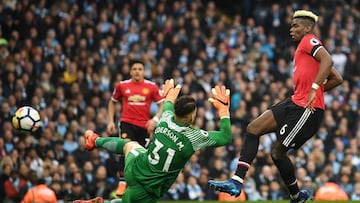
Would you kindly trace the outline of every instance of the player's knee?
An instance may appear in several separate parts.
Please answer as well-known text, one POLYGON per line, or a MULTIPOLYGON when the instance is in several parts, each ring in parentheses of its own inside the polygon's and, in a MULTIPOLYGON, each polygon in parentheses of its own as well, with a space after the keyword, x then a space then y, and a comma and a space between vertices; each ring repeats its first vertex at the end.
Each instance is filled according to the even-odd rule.
POLYGON ((138 142, 134 141, 129 141, 125 144, 124 149, 124 154, 126 155, 132 150, 136 148, 142 148, 142 147, 138 142))
POLYGON ((247 134, 258 136, 264 135, 262 134, 264 133, 263 130, 264 132, 263 126, 260 125, 259 122, 252 122, 250 123, 249 123, 246 130, 247 134))
POLYGON ((249 134, 254 135, 258 135, 259 129, 259 128, 255 123, 251 122, 252 123, 249 123, 246 129, 246 132, 249 134))

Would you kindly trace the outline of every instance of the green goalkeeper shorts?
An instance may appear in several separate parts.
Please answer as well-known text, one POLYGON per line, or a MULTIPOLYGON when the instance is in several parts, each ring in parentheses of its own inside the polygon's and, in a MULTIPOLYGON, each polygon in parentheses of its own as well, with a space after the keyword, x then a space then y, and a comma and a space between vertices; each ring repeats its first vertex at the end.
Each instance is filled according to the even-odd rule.
POLYGON ((134 149, 126 156, 125 161, 124 177, 127 184, 127 188, 122 200, 123 203, 156 203, 157 199, 152 195, 151 195, 145 191, 141 184, 136 181, 134 176, 132 172, 133 164, 135 163, 135 159, 139 154, 144 153, 147 151, 143 148, 137 148, 135 149, 134 149))

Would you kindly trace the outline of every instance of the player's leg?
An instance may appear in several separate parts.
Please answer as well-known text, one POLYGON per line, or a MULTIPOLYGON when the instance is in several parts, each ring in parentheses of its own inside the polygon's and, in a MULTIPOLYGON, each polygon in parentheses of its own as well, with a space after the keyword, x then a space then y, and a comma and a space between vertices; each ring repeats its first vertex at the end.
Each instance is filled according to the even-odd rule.
POLYGON ((115 137, 111 137, 103 138, 94 132, 90 130, 87 130, 84 135, 85 137, 85 147, 87 150, 91 150, 95 148, 102 148, 114 153, 126 155, 124 156, 126 157, 129 152, 134 149, 139 148, 144 148, 139 143, 135 141, 131 141, 115 137))
POLYGON ((121 130, 120 137, 123 139, 125 139, 138 142, 141 145, 146 148, 148 143, 149 137, 149 135, 146 129, 128 123, 122 122, 120 125, 120 132, 121 130))
MULTIPOLYGON (((130 141, 135 141, 141 145, 141 146, 145 146, 145 137, 148 136, 147 131, 144 129, 140 127, 125 122, 121 122, 120 125, 120 130, 119 128, 120 136, 121 138, 130 141), (145 135, 142 133, 146 133, 145 135)), ((124 175, 125 161, 126 163, 125 158, 124 156, 120 156, 118 159, 119 169, 118 176, 119 180, 119 184, 124 186, 121 188, 127 188, 127 184, 124 179, 124 175)), ((121 190, 123 191, 119 191, 118 195, 121 196, 125 193, 125 190, 121 190)))
POLYGON ((130 141, 122 139, 121 138, 113 137, 102 138, 96 133, 90 130, 87 130, 84 135, 85 137, 85 149, 87 150, 91 150, 95 148, 102 148, 107 150, 113 153, 120 154, 124 154, 124 145, 130 141))
POLYGON ((122 203, 124 202, 120 199, 105 200, 101 197, 97 197, 87 200, 75 200, 71 203, 122 203))
MULTIPOLYGON (((140 127, 124 122, 122 122, 121 121, 119 130, 121 138, 130 141, 135 141, 139 143, 140 145, 145 146, 145 140, 144 136, 138 131, 142 129, 146 133, 147 133, 146 130, 140 127)), ((123 156, 120 156, 118 161, 120 170, 119 172, 119 176, 121 183, 125 184, 125 182, 123 180, 124 173, 124 169, 125 161, 123 156)))
POLYGON ((129 185, 122 199, 122 203, 133 203, 137 202, 146 203, 156 203, 157 199, 147 193, 141 186, 142 185, 131 185, 130 187, 129 185))
POLYGON ((271 156, 275 165, 276 165, 283 180, 290 194, 291 203, 304 202, 308 199, 309 199, 310 195, 306 190, 300 191, 298 186, 297 181, 295 174, 295 169, 291 161, 287 155, 287 150, 278 140, 274 145, 272 150, 271 152, 271 156))
POLYGON ((209 180, 209 186, 218 191, 229 193, 230 195, 239 196, 241 192, 243 182, 246 174, 252 162, 255 158, 258 151, 259 141, 259 137, 266 133, 273 132, 277 129, 277 124, 272 111, 268 110, 261 115, 250 123, 247 128, 247 132, 241 152, 240 158, 239 160, 237 169, 235 173, 232 178, 227 181, 217 181, 209 180))
POLYGON ((238 163, 238 167, 235 174, 242 179, 244 179, 247 172, 252 162, 255 158, 257 154, 259 145, 259 138, 264 134, 275 131, 277 127, 277 124, 272 111, 268 110, 261 115, 250 123, 247 128, 247 133, 245 137, 243 146, 241 151, 240 158, 238 163))
POLYGON ((286 121, 282 124, 277 133, 278 139, 274 145, 271 152, 271 156, 275 165, 276 165, 283 180, 290 194, 291 201, 292 203, 301 202, 305 202, 309 198, 309 194, 305 191, 300 191, 298 186, 297 181, 295 174, 295 169, 292 163, 287 155, 287 151, 291 148, 297 149, 300 147, 315 134, 319 127, 322 120, 323 115, 323 111, 319 109, 313 113, 307 109, 294 105, 290 110, 286 117, 286 121))
POLYGON ((280 125, 280 129, 277 133, 277 140, 273 146, 271 153, 272 158, 274 163, 278 169, 281 176, 291 196, 297 194, 299 190, 295 174, 295 169, 292 163, 288 157, 287 152, 290 147, 290 142, 298 131, 295 129, 300 129, 309 117, 309 112, 305 109, 292 104, 289 108, 289 113, 286 114, 285 119, 280 125))
MULTIPOLYGON (((295 174, 295 169, 291 161, 287 155, 287 148, 282 145, 280 141, 276 141, 272 148, 271 155, 272 158, 274 163, 278 169, 281 176, 290 194, 290 198, 293 199, 297 199, 299 195, 299 188, 297 182, 297 180, 295 174)), ((307 196, 306 199, 308 198, 307 196)))
POLYGON ((128 186, 125 193, 122 198, 122 202, 125 203, 141 202, 148 203, 154 203, 156 202, 156 198, 155 198, 149 194, 143 189, 142 185, 139 184, 136 179, 136 175, 133 174, 133 169, 136 157, 142 153, 146 153, 146 150, 140 145, 136 142, 129 142, 125 147, 126 158, 125 161, 125 173, 124 171, 125 179, 126 181, 128 186))

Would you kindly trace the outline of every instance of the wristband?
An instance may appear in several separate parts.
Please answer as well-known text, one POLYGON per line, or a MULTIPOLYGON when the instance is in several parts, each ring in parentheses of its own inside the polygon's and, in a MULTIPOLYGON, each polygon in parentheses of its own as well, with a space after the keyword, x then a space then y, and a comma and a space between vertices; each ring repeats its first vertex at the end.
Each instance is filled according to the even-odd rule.
POLYGON ((155 115, 152 119, 157 123, 159 122, 159 118, 156 116, 155 115))
POLYGON ((316 83, 312 83, 312 87, 311 85, 312 89, 317 90, 320 86, 316 83))

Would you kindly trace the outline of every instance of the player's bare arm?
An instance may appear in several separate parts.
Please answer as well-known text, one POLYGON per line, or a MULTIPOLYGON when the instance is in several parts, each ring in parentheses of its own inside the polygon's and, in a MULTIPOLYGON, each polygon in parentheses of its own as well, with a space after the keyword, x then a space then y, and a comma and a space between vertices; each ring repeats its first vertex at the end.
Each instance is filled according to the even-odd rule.
MULTIPOLYGON (((154 117, 147 122, 147 129, 151 139, 152 138, 153 133, 161 115, 163 106, 164 105, 164 101, 158 103, 158 111, 154 117)), ((174 80, 172 79, 168 80, 166 80, 164 84, 162 86, 162 93, 165 98, 168 94, 170 90, 174 88, 174 80)))
POLYGON ((116 126, 114 121, 115 107, 115 102, 111 100, 110 100, 108 104, 108 119, 107 132, 110 134, 116 134, 117 130, 116 131, 116 126))
POLYGON ((152 136, 154 132, 155 128, 156 127, 162 112, 162 109, 164 102, 161 102, 157 104, 158 106, 158 111, 154 116, 154 117, 149 120, 146 125, 147 126, 147 130, 150 136, 150 141, 152 138, 152 136))
POLYGON ((337 70, 333 67, 332 67, 328 77, 327 76, 327 81, 324 85, 324 92, 328 91, 334 88, 339 85, 343 82, 343 78, 337 70))
POLYGON ((326 79, 330 73, 333 63, 332 59, 330 55, 326 50, 325 48, 320 48, 316 54, 315 57, 320 63, 320 66, 319 71, 316 78, 314 82, 315 83, 319 85, 323 84, 323 83, 326 79))
POLYGON ((305 107, 310 109, 312 111, 316 110, 312 107, 313 102, 315 101, 316 93, 316 92, 321 84, 323 84, 325 80, 326 80, 331 70, 333 63, 332 59, 330 55, 326 50, 326 49, 322 47, 317 52, 314 57, 320 62, 320 66, 319 71, 314 82, 313 83, 308 99, 308 101, 305 107))

